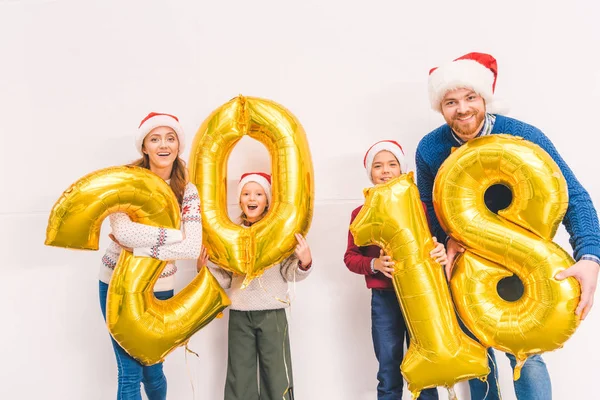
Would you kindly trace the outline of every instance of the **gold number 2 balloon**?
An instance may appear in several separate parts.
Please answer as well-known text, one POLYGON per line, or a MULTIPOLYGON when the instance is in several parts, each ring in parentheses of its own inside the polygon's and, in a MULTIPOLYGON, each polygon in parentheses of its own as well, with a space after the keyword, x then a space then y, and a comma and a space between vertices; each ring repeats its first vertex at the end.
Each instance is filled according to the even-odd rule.
POLYGON ((311 157, 304 130, 297 119, 282 106, 271 101, 257 98, 238 96, 214 111, 203 123, 196 134, 192 148, 190 160, 191 179, 197 186, 200 194, 204 241, 212 261, 235 274, 246 275, 244 287, 267 268, 281 261, 292 253, 296 244, 295 233, 307 234, 312 219, 314 196, 314 181, 311 157), (260 221, 248 228, 243 228, 229 219, 227 212, 227 161, 234 146, 245 135, 260 141, 268 149, 272 160, 273 194, 268 214, 260 221))
MULTIPOLYGON (((112 335, 122 348, 144 365, 151 365, 162 361, 172 350, 188 341, 191 336, 217 316, 231 302, 213 276, 204 268, 194 280, 172 298, 164 301, 156 299, 153 294, 154 285, 167 262, 145 257, 136 257, 123 249, 111 279, 107 300, 107 325, 112 335)), ((180 219, 179 207, 173 192, 163 179, 144 168, 124 166, 100 170, 83 177, 66 190, 54 206, 50 214, 45 245, 79 249, 97 250, 101 225, 105 217, 114 212, 126 212, 133 221, 149 225, 179 229, 180 219)))
POLYGON ((415 399, 422 389, 439 386, 450 388, 459 381, 476 377, 485 377, 489 372, 485 348, 467 336, 459 327, 443 272, 443 268, 428 255, 435 245, 428 227, 426 216, 411 172, 385 183, 365 190, 365 203, 350 228, 357 246, 376 245, 383 249, 394 261, 393 283, 410 334, 410 346, 400 368, 415 399))
POLYGON ((554 279, 555 274, 573 265, 573 259, 552 240, 568 206, 568 192, 566 182, 559 168, 549 155, 535 144, 510 135, 492 135, 470 141, 452 153, 439 169, 434 185, 433 200, 436 213, 444 230, 468 249, 456 262, 451 281, 452 292, 458 312, 468 328, 486 345, 514 354, 518 361, 514 379, 519 379, 520 369, 528 356, 560 348, 575 331, 579 321, 575 313, 581 291, 576 280, 572 278, 562 281, 554 279), (497 215, 488 209, 484 202, 484 194, 488 188, 497 184, 505 185, 512 191, 513 199, 511 204, 497 215), (516 301, 506 301, 498 295, 497 286, 500 280, 515 274, 524 284, 524 294, 516 301))

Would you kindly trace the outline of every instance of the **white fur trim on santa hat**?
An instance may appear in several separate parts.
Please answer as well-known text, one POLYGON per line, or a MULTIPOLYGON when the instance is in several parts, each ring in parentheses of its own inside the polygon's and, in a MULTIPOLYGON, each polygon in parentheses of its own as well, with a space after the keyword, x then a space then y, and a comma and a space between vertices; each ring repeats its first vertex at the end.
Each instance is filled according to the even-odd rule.
POLYGON ((382 151, 388 151, 392 153, 396 158, 400 164, 400 168, 402 173, 408 173, 408 163, 402 148, 397 142, 388 140, 383 140, 374 144, 367 152, 364 159, 364 164, 369 180, 374 184, 372 177, 371 172, 373 161, 376 155, 382 151))
POLYGON ((505 115, 509 113, 510 109, 510 107, 507 102, 498 98, 498 96, 494 96, 493 102, 489 102, 491 103, 486 102, 486 112, 488 113, 505 115))
POLYGON ((488 107, 493 103, 494 91, 493 89, 495 77, 493 72, 487 67, 476 61, 468 59, 459 60, 453 61, 434 70, 429 76, 429 80, 428 87, 431 106, 435 111, 441 112, 441 102, 448 91, 460 88, 470 88, 483 97, 488 107))
POLYGON ((136 147, 139 152, 143 155, 142 147, 145 137, 154 129, 161 126, 171 127, 177 135, 179 144, 179 154, 181 154, 185 147, 185 135, 182 127, 177 119, 170 115, 164 114, 157 114, 145 120, 138 128, 135 138, 136 147))
POLYGON ((265 192, 267 199, 269 205, 271 205, 271 200, 272 196, 271 189, 271 185, 268 180, 264 177, 258 174, 250 174, 243 177, 240 181, 237 188, 237 194, 238 202, 241 197, 242 190, 245 185, 250 182, 256 182, 262 187, 265 192))

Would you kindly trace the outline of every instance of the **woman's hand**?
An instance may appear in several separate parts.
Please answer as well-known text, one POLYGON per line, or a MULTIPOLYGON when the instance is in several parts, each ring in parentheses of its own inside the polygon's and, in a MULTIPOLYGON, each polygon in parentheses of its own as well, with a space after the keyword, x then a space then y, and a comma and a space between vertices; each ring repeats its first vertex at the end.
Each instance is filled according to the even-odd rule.
POLYGON ((120 243, 111 232, 108 236, 109 236, 109 238, 123 249, 129 252, 133 253, 133 249, 125 246, 120 243))

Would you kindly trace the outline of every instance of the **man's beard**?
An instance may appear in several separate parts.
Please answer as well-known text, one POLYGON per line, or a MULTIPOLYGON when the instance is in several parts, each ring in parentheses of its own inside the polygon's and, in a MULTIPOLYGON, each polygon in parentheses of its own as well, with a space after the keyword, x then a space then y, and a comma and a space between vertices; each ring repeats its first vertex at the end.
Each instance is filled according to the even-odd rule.
POLYGON ((485 116, 483 115, 486 113, 481 113, 477 111, 461 114, 457 113, 452 120, 451 127, 454 132, 461 136, 471 138, 477 134, 481 126, 485 116), (467 126, 463 125, 461 127, 460 123, 459 118, 463 118, 470 115, 475 115, 475 122, 468 125, 467 126))

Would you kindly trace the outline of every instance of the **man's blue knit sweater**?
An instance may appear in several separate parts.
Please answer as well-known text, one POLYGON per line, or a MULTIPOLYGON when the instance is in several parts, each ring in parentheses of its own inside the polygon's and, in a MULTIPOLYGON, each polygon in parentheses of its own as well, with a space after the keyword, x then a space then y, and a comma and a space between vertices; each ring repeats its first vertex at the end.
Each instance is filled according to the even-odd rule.
MULTIPOLYGON (((538 128, 515 119, 496 114, 496 119, 491 134, 503 133, 521 137, 540 146, 550 155, 560 168, 568 184, 569 205, 563 222, 570 236, 570 242, 574 250, 574 257, 577 261, 584 255, 592 255, 600 258, 600 228, 597 214, 589 195, 556 150, 552 143, 538 128)), ((441 165, 450 154, 453 147, 457 147, 461 145, 454 136, 449 125, 445 124, 427 134, 420 142, 416 152, 417 182, 422 201, 426 204, 434 235, 441 241, 445 241, 446 235, 441 228, 434 211, 432 200, 432 193, 435 177, 441 165)))

